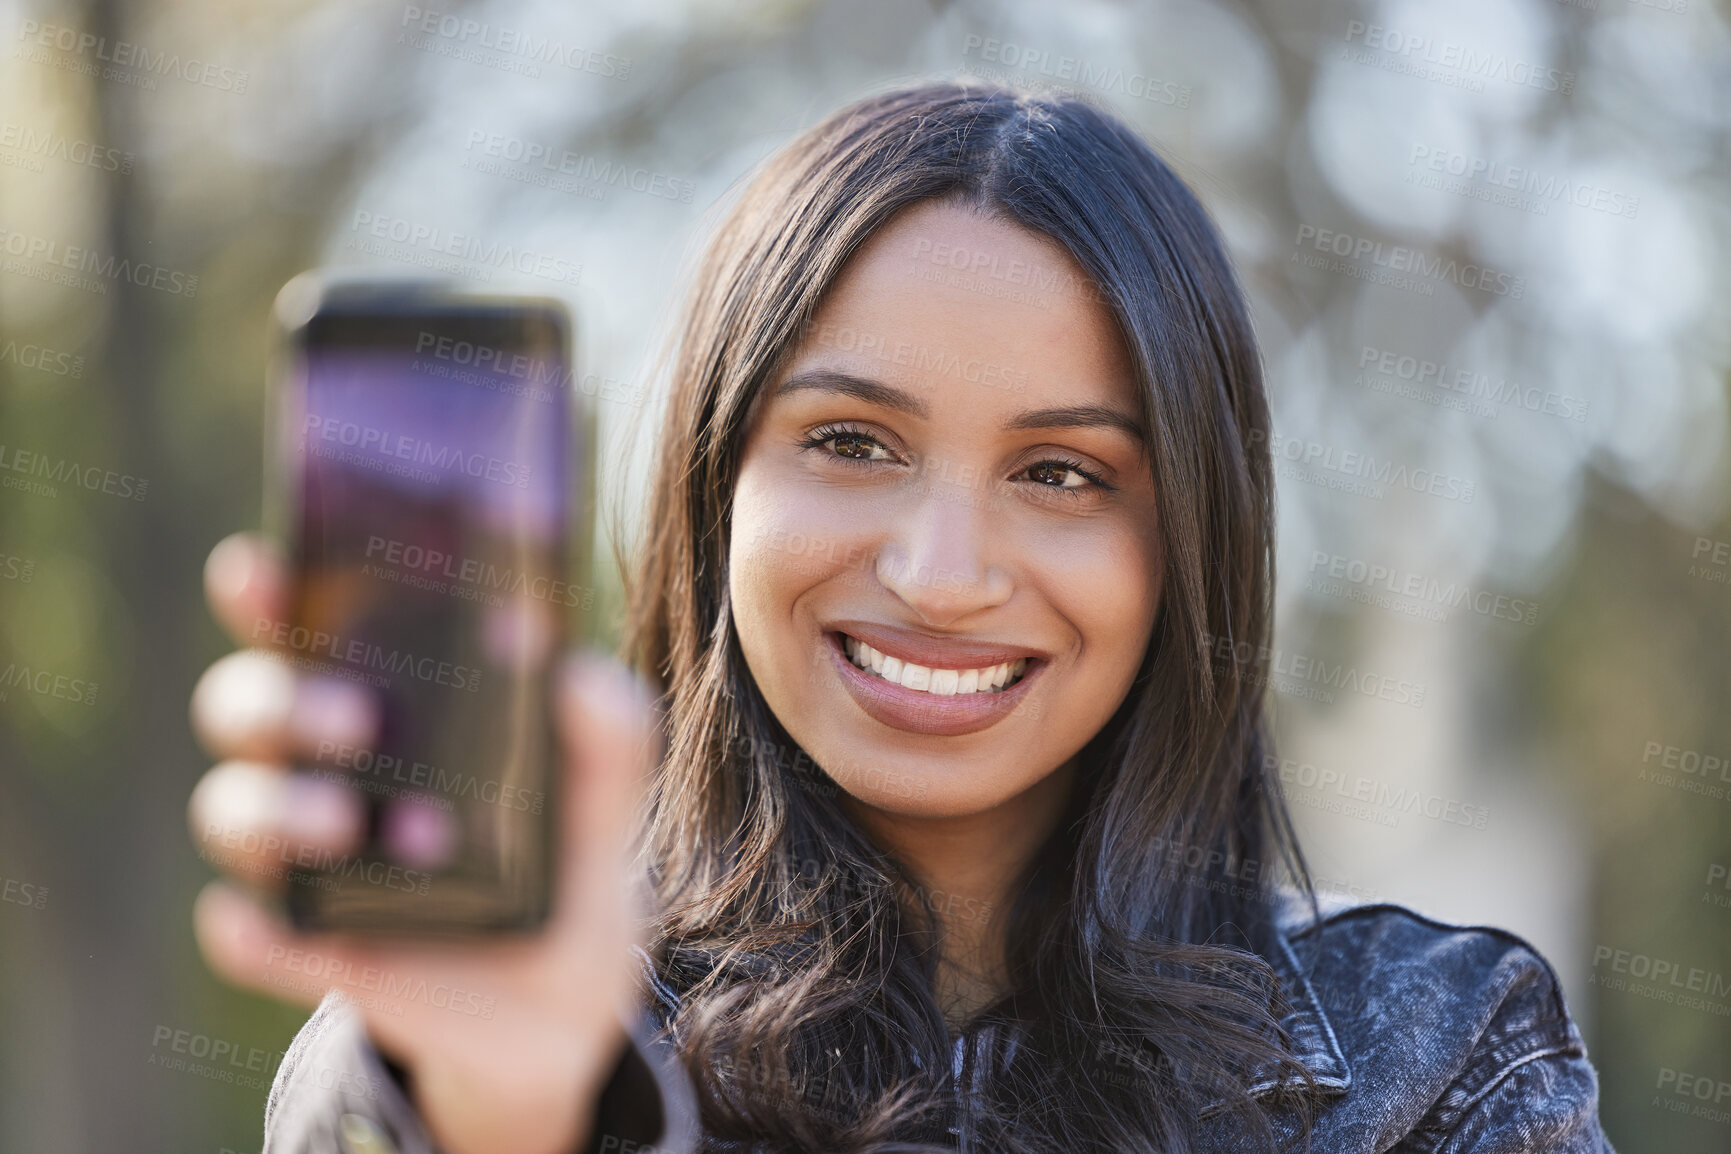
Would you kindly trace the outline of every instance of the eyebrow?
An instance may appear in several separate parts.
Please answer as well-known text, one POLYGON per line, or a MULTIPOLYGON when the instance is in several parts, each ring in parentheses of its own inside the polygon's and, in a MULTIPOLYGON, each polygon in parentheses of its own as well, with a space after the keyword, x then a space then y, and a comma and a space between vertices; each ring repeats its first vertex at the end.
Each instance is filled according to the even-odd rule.
MULTIPOLYGON (((807 390, 850 396, 870 404, 906 413, 922 420, 929 419, 930 410, 924 401, 910 393, 879 381, 829 369, 814 369, 791 375, 774 390, 772 399, 807 390)), ((1009 431, 1058 428, 1105 428, 1117 430, 1140 446, 1146 445, 1146 438, 1137 419, 1115 408, 1096 403, 1034 410, 1024 410, 1007 419, 1002 426, 1009 431)))

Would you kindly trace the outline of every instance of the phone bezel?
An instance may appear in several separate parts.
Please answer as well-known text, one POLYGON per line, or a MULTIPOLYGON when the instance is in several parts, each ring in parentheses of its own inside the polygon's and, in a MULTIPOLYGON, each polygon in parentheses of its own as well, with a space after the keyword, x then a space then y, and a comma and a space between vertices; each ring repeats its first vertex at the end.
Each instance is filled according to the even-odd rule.
MULTIPOLYGON (((565 573, 589 577, 595 516, 595 415, 591 399, 574 387, 578 380, 576 326, 570 308, 556 297, 481 290, 464 282, 430 278, 376 277, 313 269, 290 280, 278 294, 272 314, 273 335, 265 430, 265 528, 278 544, 291 577, 298 571, 296 533, 301 477, 283 449, 282 426, 290 389, 317 330, 339 319, 398 321, 418 316, 448 323, 454 318, 485 319, 529 316, 553 326, 565 369, 561 405, 569 466, 568 516, 560 552, 565 573)), ((541 775, 545 804, 533 829, 540 842, 534 884, 515 897, 501 892, 496 906, 483 917, 440 917, 440 902, 404 892, 396 910, 371 910, 365 918, 335 915, 329 902, 320 902, 322 872, 289 868, 281 902, 291 924, 302 930, 385 936, 468 936, 480 933, 532 932, 542 927, 551 910, 559 855, 558 822, 561 771, 553 729, 551 678, 542 693, 549 757, 541 775)), ((561 645, 592 638, 594 612, 580 618, 568 609, 560 619, 561 645)))

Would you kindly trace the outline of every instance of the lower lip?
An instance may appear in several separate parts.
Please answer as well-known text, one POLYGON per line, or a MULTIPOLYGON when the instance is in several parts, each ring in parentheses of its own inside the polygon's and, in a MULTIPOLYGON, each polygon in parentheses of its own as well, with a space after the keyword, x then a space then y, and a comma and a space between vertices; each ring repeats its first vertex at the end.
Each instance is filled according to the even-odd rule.
POLYGON ((869 716, 885 725, 905 731, 938 736, 959 736, 988 728, 1012 712, 1024 698, 1031 683, 1045 666, 1044 660, 1030 659, 1019 681, 998 693, 978 692, 969 694, 939 695, 902 686, 855 665, 846 655, 839 632, 827 631, 823 635, 835 661, 840 678, 856 702, 869 716))

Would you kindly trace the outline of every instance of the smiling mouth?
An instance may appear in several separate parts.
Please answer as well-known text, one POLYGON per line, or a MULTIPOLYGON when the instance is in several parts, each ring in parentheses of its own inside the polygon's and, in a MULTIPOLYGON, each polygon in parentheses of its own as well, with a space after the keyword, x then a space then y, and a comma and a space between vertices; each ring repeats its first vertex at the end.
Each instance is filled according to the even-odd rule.
POLYGON ((1002 693, 1022 679, 1029 663, 1026 657, 992 666, 968 669, 948 669, 923 666, 886 655, 852 636, 840 633, 842 647, 848 658, 856 667, 894 684, 938 696, 1002 693))

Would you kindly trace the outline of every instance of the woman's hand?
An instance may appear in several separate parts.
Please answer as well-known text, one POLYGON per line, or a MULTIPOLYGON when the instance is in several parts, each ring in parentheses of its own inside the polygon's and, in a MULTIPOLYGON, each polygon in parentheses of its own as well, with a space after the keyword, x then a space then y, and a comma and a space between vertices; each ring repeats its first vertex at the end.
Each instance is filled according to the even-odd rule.
MULTIPOLYGON (((349 682, 303 676, 255 649, 220 658, 203 675, 192 698, 192 725, 218 762, 195 787, 189 807, 190 829, 203 854, 235 880, 211 882, 197 899, 194 915, 199 944, 213 970, 230 982, 284 1000, 313 1006, 330 987, 352 994, 371 1038, 409 1071, 417 1107, 435 1141, 449 1154, 568 1154, 590 1135, 593 1104, 626 1039, 620 1020, 637 1014, 630 943, 642 944, 642 891, 631 869, 629 835, 649 771, 660 754, 649 701, 628 671, 612 659, 585 655, 573 660, 559 686, 557 705, 565 759, 560 805, 561 852, 552 916, 540 934, 455 944, 357 939, 297 933, 255 897, 281 888, 286 870, 301 852, 349 853, 360 841, 360 809, 348 786, 289 774, 284 765, 327 741, 365 746, 377 720, 366 690, 349 682), (467 1012, 389 993, 421 986, 463 990, 467 1012), (490 999, 490 1018, 472 1012, 490 999)), ((219 543, 206 563, 206 593, 215 616, 242 645, 280 617, 286 584, 281 563, 259 538, 240 533, 219 543)))

